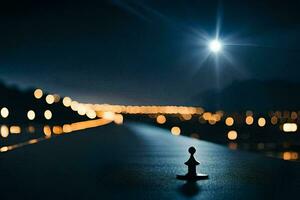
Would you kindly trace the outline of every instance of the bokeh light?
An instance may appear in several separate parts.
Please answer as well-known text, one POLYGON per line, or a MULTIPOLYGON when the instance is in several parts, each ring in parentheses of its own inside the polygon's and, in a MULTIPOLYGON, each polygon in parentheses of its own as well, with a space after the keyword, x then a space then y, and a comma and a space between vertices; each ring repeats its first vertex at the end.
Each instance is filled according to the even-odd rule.
POLYGON ((77 112, 78 112, 78 114, 82 116, 86 114, 87 110, 85 106, 83 104, 79 104, 77 112))
POLYGON ((10 133, 14 134, 18 134, 21 133, 21 127, 19 126, 11 126, 10 129, 10 133))
POLYGON ((232 126, 234 123, 234 119, 231 117, 227 117, 225 121, 225 124, 228 126, 232 126))
POLYGON ((286 132, 296 132, 297 130, 297 124, 295 123, 284 123, 283 126, 283 131, 286 132))
POLYGON ((53 95, 54 99, 55 104, 56 103, 60 101, 60 96, 57 94, 55 94, 53 95))
POLYGON ((29 110, 27 113, 27 118, 30 120, 34 120, 35 118, 35 112, 33 110, 29 110))
POLYGON ((265 118, 262 117, 258 119, 258 124, 260 127, 264 127, 266 125, 266 121, 265 118))
POLYGON ((158 115, 156 119, 157 123, 160 124, 164 124, 166 121, 166 117, 163 115, 158 115))
POLYGON ((278 118, 276 116, 272 116, 274 117, 271 117, 271 124, 276 125, 278 122, 278 118))
POLYGON ((172 135, 178 136, 179 134, 180 136, 181 130, 179 127, 175 126, 171 128, 171 131, 172 135))
POLYGON ((9 116, 9 112, 8 108, 4 107, 3 107, 0 112, 2 117, 3 118, 7 118, 9 116))
POLYGON ((97 116, 95 111, 93 110, 89 110, 86 112, 86 116, 91 119, 95 119, 96 117, 97 116))
POLYGON ((49 104, 53 104, 55 100, 55 97, 54 96, 49 94, 49 95, 46 96, 46 102, 49 104))
POLYGON ((63 128, 60 126, 53 126, 52 131, 53 133, 58 135, 63 133, 63 128))
POLYGON ((182 114, 181 116, 183 120, 187 121, 192 119, 192 115, 190 114, 182 114))
POLYGON ((43 127, 43 131, 46 137, 50 137, 52 132, 51 131, 51 127, 47 125, 43 127))
POLYGON ((299 158, 298 153, 299 152, 288 151, 286 152, 284 152, 282 156, 283 159, 286 160, 297 160, 299 158))
POLYGON ((79 103, 76 101, 72 101, 71 104, 71 108, 73 111, 77 111, 79 107, 79 103))
POLYGON ((122 124, 123 124, 123 115, 121 114, 115 114, 114 118, 114 122, 119 125, 122 124))
POLYGON ((72 126, 70 124, 66 124, 64 125, 63 126, 63 132, 68 133, 72 132, 72 126))
POLYGON ((104 119, 109 120, 114 120, 115 114, 115 113, 107 111, 108 112, 104 112, 102 116, 104 119))
POLYGON ((50 120, 52 117, 52 112, 50 110, 46 110, 44 113, 44 115, 45 119, 50 120))
POLYGON ((6 125, 2 125, 0 128, 0 133, 3 138, 4 138, 8 137, 9 133, 9 129, 6 125))
POLYGON ((42 98, 43 94, 43 91, 40 89, 36 89, 34 92, 34 96, 37 100, 38 99, 42 98))
POLYGON ((69 97, 64 97, 62 103, 63 101, 63 105, 66 107, 70 107, 72 102, 72 99, 69 97))
POLYGON ((251 116, 247 116, 245 120, 246 124, 248 125, 252 125, 254 121, 254 118, 251 116))
POLYGON ((236 140, 238 136, 237 132, 234 130, 232 130, 228 132, 227 136, 229 140, 236 140))

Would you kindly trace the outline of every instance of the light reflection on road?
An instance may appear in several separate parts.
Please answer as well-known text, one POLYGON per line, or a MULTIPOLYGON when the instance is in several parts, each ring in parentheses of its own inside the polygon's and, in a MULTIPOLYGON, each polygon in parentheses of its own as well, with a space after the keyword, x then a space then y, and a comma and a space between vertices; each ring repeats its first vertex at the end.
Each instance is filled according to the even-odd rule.
MULTIPOLYGON (((112 122, 111 120, 103 119, 98 119, 94 120, 90 120, 78 122, 67 124, 65 124, 61 126, 56 125, 52 127, 52 131, 50 126, 46 125, 43 128, 44 136, 35 139, 31 139, 27 141, 18 143, 16 144, 4 146, 0 147, 0 152, 5 152, 26 146, 28 145, 35 144, 44 140, 50 139, 52 137, 58 135, 65 134, 91 128, 102 126, 108 124, 112 122)), ((14 129, 18 129, 18 131, 21 130, 20 126, 14 126, 14 129)))

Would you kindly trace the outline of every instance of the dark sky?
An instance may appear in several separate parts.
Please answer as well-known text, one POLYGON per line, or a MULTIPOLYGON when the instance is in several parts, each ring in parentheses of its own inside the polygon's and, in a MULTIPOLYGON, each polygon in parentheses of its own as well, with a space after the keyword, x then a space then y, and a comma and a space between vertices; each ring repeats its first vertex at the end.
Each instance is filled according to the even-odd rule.
POLYGON ((139 0, 133 1, 118 0, 96 1, 59 1, 11 1, 7 4, 1 3, 0 10, 1 29, 0 34, 0 79, 10 84, 16 84, 22 87, 39 87, 84 101, 113 103, 158 104, 183 104, 196 94, 207 89, 224 87, 235 80, 257 79, 298 81, 300 53, 300 11, 300 4, 295 1, 216 1, 176 0, 154 1, 139 0), (224 52, 218 56, 212 55, 204 59, 207 49, 203 35, 214 39, 217 23, 220 28, 220 38, 224 40, 224 52))

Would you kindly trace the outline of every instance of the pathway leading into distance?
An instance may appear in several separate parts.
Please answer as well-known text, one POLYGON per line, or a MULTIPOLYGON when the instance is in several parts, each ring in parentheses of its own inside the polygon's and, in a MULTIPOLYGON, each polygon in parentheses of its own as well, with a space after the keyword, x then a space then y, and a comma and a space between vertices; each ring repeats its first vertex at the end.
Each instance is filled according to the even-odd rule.
POLYGON ((8 152, 0 154, 0 199, 7 199, 137 199, 277 199, 290 198, 299 196, 300 182, 300 163, 291 162, 268 158, 250 153, 229 150, 225 147, 218 145, 181 136, 177 137, 171 135, 169 131, 148 125, 131 123, 121 126, 111 124, 97 128, 80 131, 73 134, 65 135, 8 152), (190 157, 186 149, 193 145, 197 150, 195 156, 201 164, 197 167, 200 172, 209 174, 210 178, 196 183, 186 183, 175 179, 176 174, 186 174, 186 167, 183 163, 190 157))

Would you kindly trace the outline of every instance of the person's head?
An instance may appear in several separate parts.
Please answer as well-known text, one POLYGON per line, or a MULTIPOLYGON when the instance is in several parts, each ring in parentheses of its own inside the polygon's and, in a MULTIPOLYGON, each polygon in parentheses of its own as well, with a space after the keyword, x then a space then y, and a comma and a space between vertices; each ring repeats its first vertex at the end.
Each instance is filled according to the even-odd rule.
POLYGON ((193 155, 196 151, 196 150, 193 146, 188 149, 189 153, 193 155))

